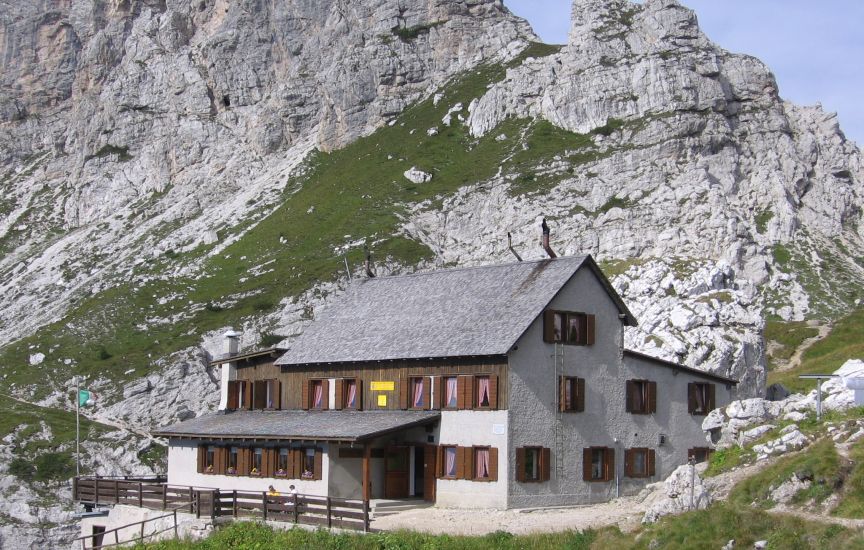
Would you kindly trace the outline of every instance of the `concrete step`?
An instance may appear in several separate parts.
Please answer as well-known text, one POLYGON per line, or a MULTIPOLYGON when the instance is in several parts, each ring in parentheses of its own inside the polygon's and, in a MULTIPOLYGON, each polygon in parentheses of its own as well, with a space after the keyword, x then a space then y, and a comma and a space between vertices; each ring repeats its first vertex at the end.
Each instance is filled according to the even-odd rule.
POLYGON ((408 510, 419 509, 431 507, 433 503, 418 499, 401 499, 403 500, 378 499, 371 502, 371 512, 374 517, 381 517, 394 514, 408 510))

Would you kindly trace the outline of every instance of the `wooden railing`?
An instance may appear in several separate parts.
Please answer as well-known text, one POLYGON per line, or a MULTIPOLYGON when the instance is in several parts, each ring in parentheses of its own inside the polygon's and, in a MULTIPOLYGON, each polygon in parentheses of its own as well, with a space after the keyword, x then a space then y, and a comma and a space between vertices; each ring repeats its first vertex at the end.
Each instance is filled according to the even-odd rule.
POLYGON ((73 540, 73 548, 77 547, 77 542, 80 542, 81 550, 100 550, 106 548, 135 543, 143 543, 146 539, 151 538, 168 531, 173 530, 175 540, 178 536, 177 510, 173 510, 171 513, 129 524, 107 531, 101 533, 82 536, 73 540), (153 522, 165 519, 170 517, 173 521, 171 525, 162 529, 156 529, 149 533, 145 533, 145 527, 147 523, 153 522), (135 529, 137 533, 140 526, 140 534, 121 541, 119 538, 119 532, 124 530, 135 529), (114 542, 105 542, 106 538, 110 539, 112 532, 113 534, 114 542), (88 547, 87 544, 88 538, 92 544, 88 547), (95 544, 97 539, 101 541, 99 544, 95 544))
POLYGON ((136 480, 116 478, 82 477, 73 479, 73 491, 74 499, 85 504, 100 505, 124 504, 156 510, 174 509, 214 520, 221 517, 253 517, 265 520, 280 521, 369 531, 369 501, 364 501, 305 495, 271 495, 266 492, 228 491, 211 488, 169 485, 154 478, 140 478, 136 480))

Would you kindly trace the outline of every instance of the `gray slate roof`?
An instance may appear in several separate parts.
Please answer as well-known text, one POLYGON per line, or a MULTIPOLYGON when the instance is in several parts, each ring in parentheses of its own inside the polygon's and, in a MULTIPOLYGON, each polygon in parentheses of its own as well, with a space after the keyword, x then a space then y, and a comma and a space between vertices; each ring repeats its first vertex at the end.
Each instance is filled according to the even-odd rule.
POLYGON ((353 282, 343 296, 291 343, 287 352, 276 361, 277 365, 302 365, 328 363, 500 355, 506 354, 562 287, 581 267, 588 266, 597 275, 629 324, 636 325, 635 320, 589 255, 489 266, 446 270, 395 277, 364 279, 353 282))
POLYGON ((277 411, 238 411, 210 414, 152 431, 153 435, 161 437, 184 437, 230 439, 318 440, 356 441, 369 439, 413 426, 433 423, 441 417, 439 411, 316 411, 281 410, 277 411))

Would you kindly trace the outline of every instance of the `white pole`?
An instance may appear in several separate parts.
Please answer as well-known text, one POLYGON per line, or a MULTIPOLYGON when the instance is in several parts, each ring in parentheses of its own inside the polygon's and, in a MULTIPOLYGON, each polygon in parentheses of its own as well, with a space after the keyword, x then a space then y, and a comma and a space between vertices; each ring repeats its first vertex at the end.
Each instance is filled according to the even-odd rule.
POLYGON ((821 387, 822 379, 818 377, 817 382, 817 394, 816 398, 817 410, 816 409, 817 417, 817 422, 820 422, 822 417, 822 408, 821 391, 821 387))
POLYGON ((76 374, 75 379, 75 384, 76 422, 76 477, 80 477, 80 393, 78 376, 76 374))

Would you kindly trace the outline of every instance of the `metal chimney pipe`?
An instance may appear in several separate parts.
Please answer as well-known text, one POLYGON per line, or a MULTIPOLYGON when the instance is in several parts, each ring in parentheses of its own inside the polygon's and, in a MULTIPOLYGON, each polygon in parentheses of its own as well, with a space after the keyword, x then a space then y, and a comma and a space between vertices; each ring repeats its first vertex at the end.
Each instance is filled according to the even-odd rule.
POLYGON ((546 252, 550 258, 557 258, 557 254, 551 249, 549 241, 550 241, 550 230, 545 217, 544 216, 541 226, 542 230, 541 245, 546 252))
POLYGON ((513 254, 519 262, 522 262, 523 260, 519 254, 517 253, 512 244, 512 240, 511 233, 509 232, 507 233, 508 243, 508 247, 509 249, 513 254))
POLYGON ((365 270, 367 277, 372 278, 376 277, 372 267, 371 253, 367 246, 364 245, 365 255, 365 259, 364 264, 365 270))

